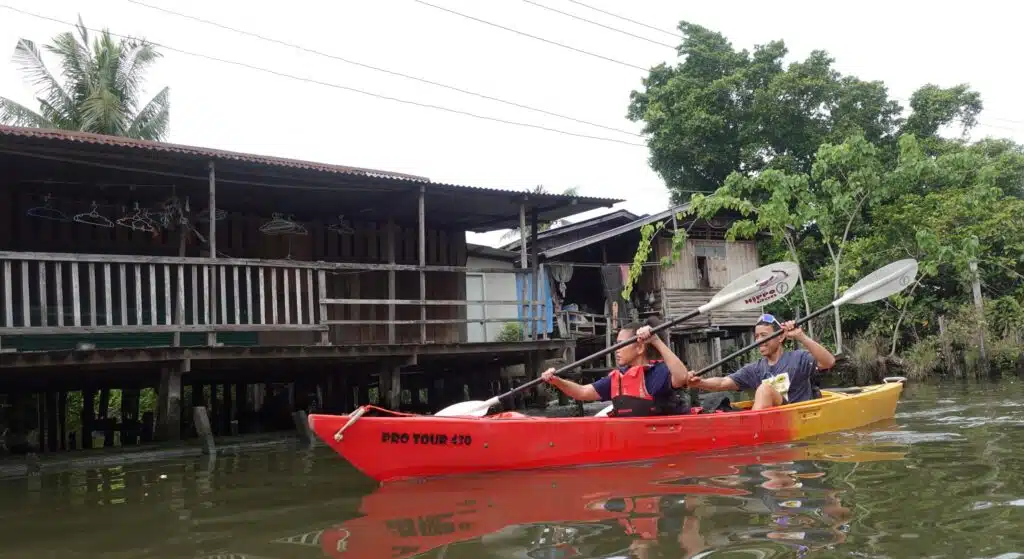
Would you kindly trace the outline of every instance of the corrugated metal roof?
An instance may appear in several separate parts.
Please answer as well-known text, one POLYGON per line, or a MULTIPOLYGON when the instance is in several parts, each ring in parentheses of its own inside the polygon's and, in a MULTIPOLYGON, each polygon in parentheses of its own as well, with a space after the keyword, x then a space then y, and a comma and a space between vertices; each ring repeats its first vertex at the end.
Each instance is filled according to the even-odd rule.
MULTIPOLYGON (((618 210, 576 222, 570 223, 562 226, 550 228, 538 233, 538 240, 561 235, 607 221, 623 218, 630 221, 645 217, 636 215, 624 209, 618 210)), ((522 239, 517 239, 499 247, 499 248, 506 250, 518 251, 522 239)))
MULTIPOLYGON (((76 131, 18 127, 0 125, 0 136, 16 137, 64 143, 75 143, 142 151, 170 153, 205 159, 224 160, 259 165, 281 167, 317 172, 376 178, 427 184, 444 187, 502 194, 518 194, 515 190, 491 188, 433 182, 429 178, 408 174, 276 157, 251 154, 208 148, 135 139, 76 131)), ((556 194, 528 194, 533 199, 556 201, 577 200, 584 207, 578 211, 585 211, 593 207, 607 207, 624 200, 616 199, 556 194)))
POLYGON ((552 258, 567 253, 639 228, 647 224, 670 218, 677 213, 684 211, 689 207, 689 203, 685 203, 656 214, 645 216, 634 221, 603 232, 540 252, 541 257, 552 258))
POLYGON ((428 178, 413 175, 338 165, 334 165, 215 149, 105 135, 77 131, 18 127, 0 125, 0 135, 73 142, 188 155, 205 158, 236 161, 326 172, 410 180, 421 182, 430 182, 428 178))

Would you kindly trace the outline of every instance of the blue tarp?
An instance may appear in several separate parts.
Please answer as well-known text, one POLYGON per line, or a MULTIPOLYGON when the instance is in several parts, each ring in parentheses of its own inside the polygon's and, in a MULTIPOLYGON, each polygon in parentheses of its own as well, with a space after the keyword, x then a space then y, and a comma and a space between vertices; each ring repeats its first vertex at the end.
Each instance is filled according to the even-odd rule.
MULTIPOLYGON (((544 303, 543 315, 543 322, 537 317, 538 332, 551 334, 554 328, 553 311, 553 302, 550 291, 549 283, 546 276, 546 270, 542 268, 538 270, 539 281, 538 299, 544 303)), ((520 302, 518 316, 520 320, 527 320, 525 301, 529 301, 532 297, 533 291, 532 274, 516 274, 516 299, 520 302), (527 287, 526 298, 522 298, 522 283, 525 277, 527 287)), ((528 336, 532 330, 529 322, 521 322, 524 328, 524 335, 528 336)))

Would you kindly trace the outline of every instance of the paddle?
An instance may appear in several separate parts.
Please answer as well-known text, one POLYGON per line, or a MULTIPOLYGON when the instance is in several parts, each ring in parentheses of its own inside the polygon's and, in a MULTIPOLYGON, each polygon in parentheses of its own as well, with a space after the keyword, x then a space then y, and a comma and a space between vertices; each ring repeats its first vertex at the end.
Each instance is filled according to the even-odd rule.
MULTIPOLYGON (((720 291, 706 304, 691 312, 661 324, 651 330, 656 333, 702 314, 717 310, 729 311, 733 312, 761 306, 784 297, 789 293, 799 276, 799 266, 793 262, 783 261, 764 266, 748 273, 733 281, 720 291)), ((434 416, 484 416, 490 408, 504 398, 543 382, 543 378, 539 377, 485 401, 469 401, 457 403, 440 410, 434 416)), ((583 364, 636 342, 638 337, 634 336, 562 367, 556 371, 554 375, 559 375, 579 367, 583 364)))
MULTIPOLYGON (((901 291, 913 283, 918 269, 918 262, 914 259, 905 259, 888 264, 866 276, 844 292, 842 296, 826 306, 796 321, 798 326, 832 309, 837 309, 845 303, 864 304, 881 300, 901 291)), ((778 330, 771 335, 736 351, 694 373, 695 376, 703 375, 736 357, 743 355, 761 344, 784 334, 784 330, 778 330)), ((596 414, 595 417, 606 416, 613 408, 609 405, 596 414)))

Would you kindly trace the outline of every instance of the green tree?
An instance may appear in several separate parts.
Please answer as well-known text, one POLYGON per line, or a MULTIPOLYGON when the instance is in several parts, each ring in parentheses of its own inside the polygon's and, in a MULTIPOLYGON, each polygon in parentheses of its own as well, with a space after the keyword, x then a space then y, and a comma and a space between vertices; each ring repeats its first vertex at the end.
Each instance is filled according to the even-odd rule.
POLYGON ((140 99, 147 71, 161 55, 146 40, 122 39, 116 42, 106 29, 97 37, 91 38, 80 17, 75 33, 67 32, 57 35, 45 49, 59 58, 63 84, 45 66, 41 51, 33 41, 24 38, 19 40, 14 53, 14 60, 21 68, 28 82, 37 89, 39 110, 35 111, 4 97, 0 97, 0 121, 8 125, 72 130, 158 141, 162 141, 167 136, 169 121, 169 90, 166 86, 144 105, 140 99))
POLYGON ((674 203, 685 202, 694 191, 708 193, 715 192, 732 172, 748 176, 772 169, 795 173, 809 173, 816 153, 822 143, 842 143, 849 135, 858 132, 875 145, 893 145, 901 124, 901 106, 889 98, 884 84, 842 75, 832 68, 833 59, 823 51, 813 51, 805 60, 783 67, 788 50, 782 40, 755 47, 753 52, 738 51, 719 33, 685 21, 678 25, 684 37, 679 50, 682 62, 673 67, 662 64, 652 69, 641 90, 632 92, 628 113, 630 120, 643 122, 650 149, 650 165, 666 182, 674 203))
MULTIPOLYGON (((774 240, 759 242, 763 259, 790 258, 801 265, 804 311, 811 311, 811 302, 825 304, 826 289, 836 298, 846 283, 884 263, 864 252, 870 248, 890 259, 921 255, 924 283, 903 294, 902 306, 889 322, 895 339, 899 321, 919 309, 943 303, 937 293, 964 295, 959 265, 972 250, 1018 272, 1003 256, 1009 239, 995 240, 991 231, 976 231, 978 241, 963 227, 946 237, 947 223, 920 214, 957 201, 1005 216, 993 203, 1024 194, 1024 150, 1012 141, 987 139, 970 145, 962 138, 974 126, 983 107, 980 95, 963 83, 946 89, 929 83, 912 94, 908 113, 889 96, 885 84, 838 73, 825 51, 814 51, 804 60, 785 65, 786 47, 780 40, 739 52, 719 33, 682 21, 681 63, 653 68, 640 90, 632 93, 628 117, 643 124, 649 139, 651 167, 664 178, 674 203, 691 200, 688 212, 706 218, 722 210, 734 210, 743 216, 730 228, 726 238, 750 237, 768 231, 774 240), (959 125, 961 138, 948 139, 939 135, 959 125)), ((870 323, 870 309, 845 308, 859 329, 870 323)), ((836 316, 834 333, 837 349, 842 350, 844 317, 836 316)), ((636 258, 646 257, 647 238, 660 228, 653 225, 640 243, 636 258)), ((948 214, 970 219, 962 210, 948 214)))

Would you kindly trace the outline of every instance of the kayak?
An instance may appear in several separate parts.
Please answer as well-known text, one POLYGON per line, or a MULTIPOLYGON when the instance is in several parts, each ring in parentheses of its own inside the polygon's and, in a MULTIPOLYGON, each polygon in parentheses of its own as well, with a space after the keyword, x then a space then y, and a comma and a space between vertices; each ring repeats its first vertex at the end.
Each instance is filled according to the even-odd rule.
POLYGON ((762 410, 750 410, 751 401, 732 404, 735 411, 635 418, 595 417, 547 418, 507 412, 481 417, 443 417, 395 412, 372 406, 363 406, 349 415, 310 414, 307 421, 317 436, 364 474, 379 482, 449 475, 640 461, 691 452, 701 452, 746 446, 790 442, 822 434, 853 429, 893 417, 902 389, 902 377, 890 382, 840 391, 823 390, 821 398, 762 410))
MULTIPOLYGON (((325 529, 318 538, 325 556, 340 559, 407 559, 445 546, 482 538, 495 546, 501 546, 502 532, 514 527, 572 523, 581 533, 582 541, 564 543, 587 545, 586 529, 579 524, 616 523, 628 533, 656 534, 660 517, 685 518, 693 513, 686 508, 696 496, 728 497, 754 513, 765 508, 760 496, 749 493, 754 485, 773 483, 775 490, 799 488, 799 482, 825 475, 825 466, 811 462, 852 462, 899 461, 906 455, 903 450, 870 449, 854 444, 795 443, 734 450, 712 454, 689 454, 624 465, 607 465, 583 468, 494 473, 386 484, 362 499, 359 510, 361 516, 325 529), (738 476, 751 476, 751 467, 763 466, 761 481, 745 482, 738 476)), ((496 555, 524 556, 521 550, 496 555)), ((779 494, 778 501, 796 498, 779 494)), ((514 544, 522 545, 523 538, 515 538, 514 544)))

